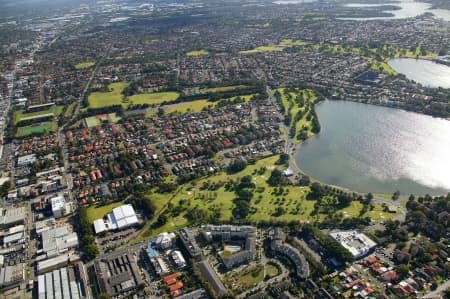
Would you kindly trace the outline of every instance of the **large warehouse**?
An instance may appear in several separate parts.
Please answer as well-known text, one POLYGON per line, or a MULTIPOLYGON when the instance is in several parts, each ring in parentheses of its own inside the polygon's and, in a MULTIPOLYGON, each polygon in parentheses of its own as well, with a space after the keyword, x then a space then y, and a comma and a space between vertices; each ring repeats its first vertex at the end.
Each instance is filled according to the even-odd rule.
POLYGON ((107 220, 99 219, 95 220, 93 224, 96 235, 97 234, 110 230, 119 230, 127 228, 132 226, 138 224, 138 219, 132 205, 128 204, 114 208, 111 213, 107 214, 107 220))

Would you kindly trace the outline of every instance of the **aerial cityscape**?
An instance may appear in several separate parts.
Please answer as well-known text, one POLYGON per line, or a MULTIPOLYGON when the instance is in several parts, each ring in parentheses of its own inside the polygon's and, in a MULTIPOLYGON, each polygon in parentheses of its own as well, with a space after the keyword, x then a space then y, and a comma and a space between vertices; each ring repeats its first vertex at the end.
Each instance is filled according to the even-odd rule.
POLYGON ((450 0, 0 0, 0 299, 175 298, 186 299, 341 298, 394 299, 411 298, 450 299, 450 0))

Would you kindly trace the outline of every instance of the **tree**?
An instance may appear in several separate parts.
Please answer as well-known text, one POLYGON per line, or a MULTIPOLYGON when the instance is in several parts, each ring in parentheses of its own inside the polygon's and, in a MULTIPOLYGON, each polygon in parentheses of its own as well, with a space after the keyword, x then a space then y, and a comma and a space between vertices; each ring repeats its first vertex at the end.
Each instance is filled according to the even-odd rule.
POLYGON ((277 186, 281 184, 282 182, 283 176, 282 178, 282 173, 280 170, 276 169, 274 169, 271 173, 271 175, 267 181, 268 184, 272 186, 277 186))
POLYGON ((398 200, 400 195, 400 191, 396 190, 398 191, 396 191, 393 193, 392 200, 398 200))
POLYGON ((227 173, 232 174, 239 172, 245 169, 247 165, 247 162, 242 159, 237 159, 233 161, 232 161, 227 168, 227 173))
POLYGON ((0 191, 0 197, 2 197, 6 196, 8 192, 11 187, 11 183, 9 180, 7 181, 2 185, 1 184, 0 191))
POLYGON ((410 266, 407 264, 401 264, 397 266, 396 270, 403 278, 407 277, 410 270, 410 266))

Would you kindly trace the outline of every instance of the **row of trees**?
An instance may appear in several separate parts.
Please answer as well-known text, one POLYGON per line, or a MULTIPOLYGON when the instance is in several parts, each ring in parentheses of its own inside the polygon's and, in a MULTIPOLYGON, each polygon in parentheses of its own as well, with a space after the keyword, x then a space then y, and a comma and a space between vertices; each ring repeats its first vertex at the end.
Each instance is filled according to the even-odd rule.
POLYGON ((78 213, 79 219, 80 230, 81 242, 81 251, 85 254, 85 258, 89 260, 95 258, 99 251, 95 243, 95 239, 93 230, 92 225, 88 218, 87 212, 87 208, 84 206, 80 206, 79 209, 79 215, 78 213))

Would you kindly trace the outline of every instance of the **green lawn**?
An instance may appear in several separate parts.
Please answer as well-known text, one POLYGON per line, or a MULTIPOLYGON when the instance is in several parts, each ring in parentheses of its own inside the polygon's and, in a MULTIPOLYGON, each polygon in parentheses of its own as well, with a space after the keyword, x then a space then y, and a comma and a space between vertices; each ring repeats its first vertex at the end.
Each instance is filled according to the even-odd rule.
POLYGON ((217 87, 202 89, 201 88, 200 93, 216 93, 223 92, 232 91, 240 89, 243 89, 247 87, 246 85, 235 85, 233 86, 229 86, 217 87))
MULTIPOLYGON (((216 107, 216 106, 215 102, 208 101, 207 99, 200 99, 202 100, 198 100, 185 102, 173 104, 163 106, 164 110, 167 114, 176 112, 182 114, 190 112, 190 113, 194 112, 198 112, 202 111, 205 107, 211 106, 212 108, 216 107)), ((253 95, 246 95, 244 96, 239 96, 247 103, 253 95)), ((238 97, 237 96, 235 97, 228 98, 225 100, 233 100, 238 97)))
POLYGON ((382 62, 374 61, 371 66, 371 70, 373 70, 383 74, 390 75, 394 76, 398 74, 395 70, 391 68, 391 67, 388 63, 384 62, 382 62))
POLYGON ((169 102, 174 101, 178 99, 180 95, 176 92, 158 92, 156 93, 149 93, 139 94, 128 97, 128 105, 135 104, 133 105, 140 104, 160 104, 164 102, 169 102))
MULTIPOLYGON (((290 128, 295 127, 295 132, 299 132, 303 126, 307 126, 307 136, 309 137, 313 135, 311 131, 311 121, 307 121, 307 113, 305 113, 306 107, 310 106, 316 102, 317 98, 313 90, 309 89, 295 89, 295 91, 287 92, 287 90, 283 88, 276 89, 281 95, 281 101, 285 111, 285 116, 289 116, 291 120, 289 126, 290 128), (302 108, 297 104, 296 99, 299 95, 303 98, 305 104, 302 108), (302 112, 302 118, 297 121, 295 119, 298 112, 302 112)), ((296 133, 292 140, 293 143, 297 143, 299 140, 297 139, 297 135, 296 133)))
POLYGON ((91 128, 101 124, 101 121, 95 116, 91 116, 86 118, 85 119, 86 123, 89 129, 90 128, 91 128))
POLYGON ((202 111, 203 108, 214 105, 215 104, 205 99, 200 99, 202 100, 198 100, 186 102, 163 106, 164 109, 167 114, 175 112, 181 113, 194 112, 198 112, 202 111))
POLYGON ((101 206, 98 206, 94 204, 90 206, 87 210, 87 214, 89 221, 93 223, 94 220, 102 218, 107 214, 109 213, 115 208, 121 205, 123 205, 123 201, 119 202, 116 202, 109 204, 101 206))
POLYGON ((38 126, 28 126, 20 127, 18 130, 17 135, 23 137, 30 135, 34 133, 41 133, 48 132, 52 131, 52 124, 51 122, 49 123, 45 123, 38 126))
MULTIPOLYGON (((169 194, 161 194, 153 192, 149 195, 154 202, 158 214, 171 199, 171 208, 166 210, 167 223, 156 229, 151 228, 149 223, 133 242, 138 242, 156 235, 165 231, 173 231, 188 225, 188 221, 185 217, 192 209, 201 209, 209 212, 215 207, 219 207, 221 211, 219 221, 229 221, 232 217, 232 211, 234 207, 233 201, 236 197, 235 192, 228 192, 222 186, 215 191, 199 190, 205 182, 213 183, 226 182, 230 180, 237 180, 246 175, 251 175, 256 186, 254 195, 251 201, 251 212, 246 219, 257 222, 266 220, 283 221, 297 221, 301 222, 319 220, 329 216, 320 212, 316 217, 310 215, 314 208, 315 200, 307 200, 306 196, 309 192, 309 187, 283 186, 284 193, 276 195, 274 187, 269 186, 266 181, 270 175, 271 170, 276 167, 282 170, 283 166, 275 166, 275 162, 279 159, 278 155, 257 161, 254 165, 249 165, 242 171, 236 174, 229 175, 224 172, 218 173, 210 177, 200 179, 184 185, 180 186, 178 192, 173 192, 169 194), (262 175, 254 172, 264 166, 268 168, 262 175), (277 216, 276 211, 278 207, 284 208, 284 214, 277 216), (174 215, 173 211, 178 209, 181 211, 174 215)), ((375 210, 367 212, 364 216, 369 216, 375 221, 383 221, 395 215, 383 212, 381 205, 375 205, 375 210)), ((360 202, 353 202, 349 207, 336 211, 342 213, 344 218, 358 216, 362 206, 360 202)))
POLYGON ((274 46, 260 46, 254 49, 250 50, 243 50, 239 52, 242 54, 249 54, 267 52, 274 52, 281 51, 285 48, 283 46, 279 46, 278 45, 274 46))
POLYGON ((14 117, 14 124, 16 124, 25 118, 31 117, 48 114, 52 113, 56 116, 59 116, 61 113, 63 109, 63 106, 57 106, 54 108, 36 112, 29 113, 15 112, 14 117))
POLYGON ((258 265, 251 268, 240 273, 237 279, 239 283, 239 285, 245 288, 247 288, 256 285, 261 282, 264 278, 264 268, 262 265, 258 265))
POLYGON ((176 100, 179 96, 179 94, 175 92, 165 92, 147 93, 134 95, 126 98, 122 95, 122 91, 130 84, 122 81, 118 83, 112 83, 107 87, 111 90, 108 92, 95 92, 89 95, 88 100, 90 108, 97 108, 106 107, 114 105, 121 105, 126 109, 129 105, 144 104, 160 104, 164 102, 168 102, 176 100))
POLYGON ((107 87, 111 90, 108 92, 96 92, 92 93, 88 96, 89 108, 99 108, 106 107, 114 105, 122 105, 122 99, 123 95, 121 94, 124 89, 130 84, 122 81, 117 83, 112 83, 107 87))
POLYGON ((279 276, 277 275, 281 274, 277 267, 270 262, 265 266, 266 275, 272 278, 272 277, 279 276))
POLYGON ((298 40, 285 39, 280 42, 280 46, 304 46, 309 44, 309 42, 298 40))
POLYGON ((207 55, 210 53, 206 50, 199 50, 197 51, 191 51, 187 53, 186 54, 186 55, 191 57, 192 56, 198 56, 207 55))
POLYGON ((91 67, 97 64, 96 63, 95 61, 89 61, 85 62, 79 63, 74 66, 77 70, 80 69, 86 69, 91 67))

